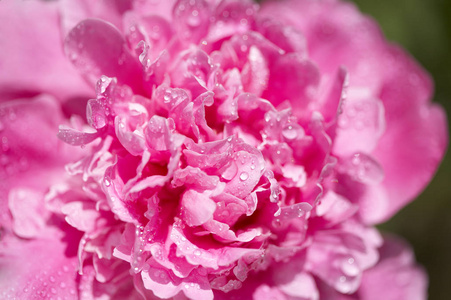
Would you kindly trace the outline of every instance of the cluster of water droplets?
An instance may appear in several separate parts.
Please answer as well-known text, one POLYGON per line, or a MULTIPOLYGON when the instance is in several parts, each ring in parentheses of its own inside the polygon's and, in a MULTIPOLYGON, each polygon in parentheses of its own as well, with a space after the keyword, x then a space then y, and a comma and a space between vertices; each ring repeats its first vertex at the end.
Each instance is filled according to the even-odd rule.
POLYGON ((21 299, 38 299, 61 300, 70 300, 78 298, 78 290, 70 284, 73 280, 66 281, 66 277, 70 277, 76 265, 63 265, 62 268, 56 271, 54 270, 51 272, 47 270, 42 271, 36 274, 27 281, 22 289, 23 290, 16 290, 13 286, 8 290, 0 291, 0 299, 18 299, 17 296, 20 295, 21 299))
POLYGON ((144 226, 136 225, 135 234, 135 240, 133 248, 133 252, 132 257, 131 266, 134 272, 137 273, 141 271, 144 266, 146 259, 148 255, 145 250, 146 245, 151 237, 148 237, 149 229, 145 230, 144 226))
POLYGON ((338 259, 338 263, 340 274, 337 278, 335 282, 335 288, 342 293, 346 294, 350 292, 356 288, 356 285, 358 285, 359 277, 361 274, 361 270, 356 261, 354 257, 350 256, 345 256, 338 259))
POLYGON ((350 157, 346 160, 341 168, 356 181, 366 184, 376 184, 381 182, 384 178, 384 172, 382 167, 375 159, 368 155, 364 153, 356 153, 350 157))
POLYGON ((383 125, 383 121, 382 110, 377 100, 373 100, 351 101, 349 100, 345 102, 343 109, 343 113, 339 116, 338 121, 338 125, 343 129, 353 129, 359 131, 361 131, 365 129, 380 130, 383 125))

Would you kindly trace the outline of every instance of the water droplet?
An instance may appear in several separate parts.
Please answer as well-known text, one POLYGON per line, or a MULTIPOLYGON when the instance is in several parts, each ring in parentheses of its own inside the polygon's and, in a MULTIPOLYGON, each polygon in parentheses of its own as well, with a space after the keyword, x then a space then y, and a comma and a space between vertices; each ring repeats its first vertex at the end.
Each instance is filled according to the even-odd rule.
POLYGON ((49 278, 50 282, 54 283, 56 280, 53 276, 50 276, 49 278))
POLYGON ((346 275, 354 277, 358 275, 360 271, 360 270, 355 262, 354 258, 350 258, 343 260, 341 268, 342 268, 342 270, 346 275))
POLYGON ((105 177, 104 180, 105 186, 109 187, 111 184, 110 179, 107 177, 105 177))
POLYGON ((164 102, 166 103, 170 102, 171 98, 171 94, 169 90, 168 92, 166 92, 163 98, 164 98, 164 102))
POLYGON ((271 194, 271 201, 274 202, 278 201, 279 195, 277 191, 273 190, 271 194))
POLYGON ((5 152, 9 150, 9 143, 8 138, 4 136, 3 138, 2 136, 2 150, 5 152))
POLYGON ((201 251, 197 249, 197 250, 194 251, 194 255, 199 256, 201 255, 201 251))
POLYGON ((382 168, 378 162, 371 157, 365 154, 361 153, 356 153, 351 158, 351 167, 346 169, 349 175, 350 175, 357 181, 368 184, 373 184, 380 183, 384 177, 384 173, 382 168))
POLYGON ((243 172, 239 175, 241 176, 239 177, 241 181, 244 181, 248 179, 249 178, 249 174, 247 172, 243 172))
POLYGON ((193 10, 191 14, 187 19, 188 26, 189 25, 193 27, 198 27, 201 22, 200 18, 199 17, 199 12, 197 10, 193 10))
POLYGON ((345 276, 340 276, 338 279, 338 280, 335 285, 335 288, 340 292, 345 294, 349 293, 352 289, 352 286, 353 284, 351 279, 345 276))
POLYGON ((291 140, 295 139, 297 137, 297 133, 295 129, 294 129, 292 125, 288 125, 282 130, 282 134, 286 139, 291 140))
POLYGON ((4 154, 3 153, 0 157, 0 163, 2 166, 6 166, 9 162, 10 160, 8 156, 4 154))

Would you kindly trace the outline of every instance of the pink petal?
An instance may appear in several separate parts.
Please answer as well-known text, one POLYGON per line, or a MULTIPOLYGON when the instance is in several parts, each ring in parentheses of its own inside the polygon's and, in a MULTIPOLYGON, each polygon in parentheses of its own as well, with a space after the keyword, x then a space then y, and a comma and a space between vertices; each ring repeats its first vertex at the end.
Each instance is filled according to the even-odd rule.
POLYGON ((45 210, 45 206, 43 204, 43 195, 36 191, 24 188, 18 188, 10 190, 8 203, 14 222, 14 227, 13 227, 15 234, 23 238, 32 238, 37 236, 45 229, 49 216, 49 212, 45 210))
POLYGON ((266 88, 267 83, 269 75, 269 71, 266 60, 258 48, 254 46, 251 46, 248 57, 248 62, 244 66, 242 71, 242 75, 243 87, 245 91, 256 95, 260 97, 262 93, 266 88))
POLYGON ((183 41, 189 41, 194 43, 198 43, 200 39, 207 34, 210 21, 210 10, 209 3, 204 0, 178 0, 173 7, 173 17, 175 30, 179 37, 183 41))
POLYGON ((393 237, 386 237, 383 245, 380 250, 381 259, 376 266, 364 272, 362 280, 362 284, 358 292, 359 296, 363 299, 373 300, 383 298, 389 300, 419 300, 427 298, 427 276, 422 268, 415 264, 413 254, 409 246, 397 238, 393 237))
POLYGON ((446 117, 443 109, 434 105, 432 106, 419 108, 418 112, 414 114, 404 116, 391 124, 387 124, 387 131, 381 139, 379 145, 374 151, 374 155, 384 169, 385 174, 385 178, 382 183, 389 198, 390 205, 388 206, 384 216, 378 220, 383 221, 389 218, 414 197, 423 189, 430 180, 444 154, 448 141, 446 129, 446 117), (399 143, 400 139, 404 142, 399 143))
POLYGON ((316 89, 319 82, 319 71, 312 61, 306 59, 295 53, 290 53, 280 57, 279 59, 275 61, 270 73, 268 89, 263 94, 263 98, 270 100, 273 105, 277 107, 285 101, 289 101, 295 115, 305 117, 306 109, 313 100, 315 95, 316 89))
POLYGON ((131 9, 134 1, 128 0, 115 0, 107 3, 103 1, 87 1, 83 0, 79 1, 75 0, 62 0, 60 6, 62 18, 62 29, 64 36, 74 27, 80 22, 88 18, 93 18, 102 19, 111 23, 118 28, 122 28, 122 16, 126 11, 131 9))
POLYGON ((119 83, 128 85, 138 92, 142 91, 142 72, 138 62, 130 53, 126 45, 126 41, 115 27, 105 21, 94 19, 86 19, 80 23, 70 31, 65 40, 64 46, 65 52, 69 59, 86 78, 89 81, 93 84, 103 75, 117 78, 119 83))
POLYGON ((371 153, 380 142, 380 138, 384 132, 386 127, 384 115, 384 108, 382 102, 375 99, 371 99, 348 97, 342 107, 343 113, 338 118, 338 126, 336 130, 337 135, 334 143, 333 150, 337 155, 344 156, 357 152, 371 153))
POLYGON ((212 218, 214 212, 216 208, 216 203, 212 200, 206 194, 196 192, 192 190, 188 190, 183 194, 182 199, 182 209, 184 209, 184 219, 188 226, 198 226, 203 224, 212 218))
POLYGON ((178 278, 171 276, 166 270, 151 266, 142 271, 142 279, 146 288, 152 290, 154 294, 158 297, 165 299, 176 296, 181 290, 188 298, 193 299, 206 300, 213 299, 213 294, 206 277, 202 276, 195 271, 187 278, 182 280, 178 278))
MULTIPOLYGON (((76 258, 74 254, 66 251, 67 244, 60 239, 63 237, 61 231, 57 231, 50 234, 48 238, 36 239, 30 241, 20 240, 14 237, 2 239, 2 247, 0 251, 0 263, 1 267, 0 278, 0 297, 7 298, 27 299, 63 296, 69 299, 78 299, 78 281, 79 277, 76 271, 76 258)), ((68 232, 67 238, 72 240, 77 240, 77 236, 68 232)))
MULTIPOLYGON (((0 42, 1 46, 0 53, 0 99, 5 100, 32 96, 42 92, 52 94, 61 101, 65 101, 70 98, 83 97, 92 93, 92 89, 82 80, 77 71, 67 60, 60 46, 62 44, 58 24, 59 17, 57 9, 58 4, 54 2, 33 1, 28 2, 7 1, 0 6, 0 19, 8 25, 0 27, 0 42), (41 22, 34 22, 37 18, 41 22)), ((81 108, 85 103, 79 102, 76 106, 81 108)))

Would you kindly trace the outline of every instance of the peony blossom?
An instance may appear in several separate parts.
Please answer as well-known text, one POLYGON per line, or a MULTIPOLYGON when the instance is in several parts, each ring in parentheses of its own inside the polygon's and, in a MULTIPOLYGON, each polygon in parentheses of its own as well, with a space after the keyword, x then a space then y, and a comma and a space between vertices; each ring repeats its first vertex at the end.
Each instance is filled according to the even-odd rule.
POLYGON ((416 264, 409 246, 393 236, 382 236, 374 226, 387 220, 421 192, 435 172, 447 146, 446 117, 441 107, 430 102, 433 84, 428 74, 404 51, 386 41, 376 23, 359 12, 353 4, 337 0, 269 0, 259 4, 250 1, 226 0, 16 1, 0 1, 0 229, 0 297, 16 299, 408 299, 426 299, 427 274, 416 264))

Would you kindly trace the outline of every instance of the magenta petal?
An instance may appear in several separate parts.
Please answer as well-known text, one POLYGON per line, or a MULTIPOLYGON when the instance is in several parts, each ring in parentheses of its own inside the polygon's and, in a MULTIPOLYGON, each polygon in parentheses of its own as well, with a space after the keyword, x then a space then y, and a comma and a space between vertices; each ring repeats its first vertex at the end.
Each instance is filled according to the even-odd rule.
POLYGON ((305 116, 307 108, 313 100, 315 95, 317 86, 319 82, 319 71, 313 62, 300 56, 298 53, 290 53, 280 57, 275 63, 270 72, 268 86, 267 90, 263 93, 263 97, 271 101, 272 104, 277 107, 285 101, 288 100, 291 104, 294 114, 298 116, 305 116))
POLYGON ((127 48, 125 40, 117 29, 113 26, 105 21, 94 19, 86 19, 80 23, 70 31, 65 40, 64 46, 65 52, 71 61, 84 76, 93 84, 103 75, 110 77, 116 77, 119 83, 126 84, 133 88, 137 92, 141 91, 142 87, 142 71, 137 60, 130 53, 127 48))
POLYGON ((276 288, 272 288, 267 285, 262 285, 257 288, 253 294, 253 298, 255 299, 268 300, 286 300, 287 298, 280 290, 276 288))

